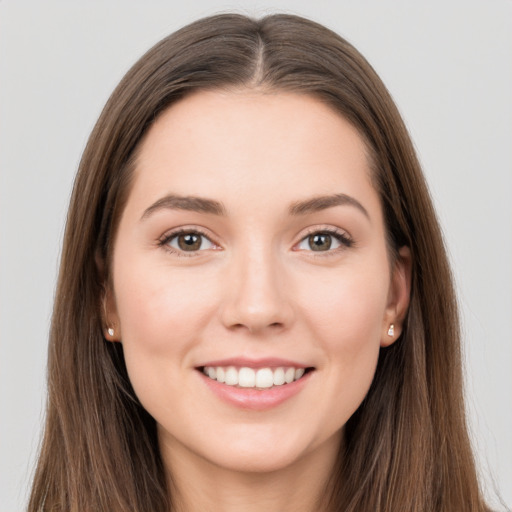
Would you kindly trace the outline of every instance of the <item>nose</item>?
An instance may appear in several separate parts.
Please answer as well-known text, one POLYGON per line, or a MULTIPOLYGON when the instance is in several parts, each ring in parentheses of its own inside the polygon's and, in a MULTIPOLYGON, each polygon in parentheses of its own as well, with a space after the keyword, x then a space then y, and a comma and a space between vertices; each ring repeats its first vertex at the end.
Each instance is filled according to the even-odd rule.
POLYGON ((293 320, 294 312, 291 300, 289 283, 287 283, 286 273, 279 262, 279 258, 272 254, 270 250, 263 249, 258 251, 253 250, 240 256, 233 261, 231 266, 228 280, 225 284, 224 299, 221 314, 222 323, 229 329, 245 330, 251 333, 261 333, 265 331, 280 331, 289 327, 293 320))

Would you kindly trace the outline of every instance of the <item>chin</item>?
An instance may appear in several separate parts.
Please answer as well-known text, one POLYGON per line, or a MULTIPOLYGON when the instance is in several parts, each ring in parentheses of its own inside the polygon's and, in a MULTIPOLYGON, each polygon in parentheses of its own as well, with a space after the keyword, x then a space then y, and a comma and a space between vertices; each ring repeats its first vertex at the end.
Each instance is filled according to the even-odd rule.
POLYGON ((201 456, 215 466, 231 472, 250 474, 258 474, 279 472, 289 470, 299 469, 303 464, 311 464, 317 455, 325 450, 331 454, 330 458, 334 461, 341 436, 341 431, 325 440, 308 436, 300 435, 300 428, 296 429, 295 435, 289 433, 273 432, 274 435, 267 435, 263 432, 254 432, 249 436, 243 436, 229 435, 230 440, 224 439, 220 440, 215 446, 206 446, 201 456))
POLYGON ((244 453, 238 453, 226 454, 222 457, 218 457, 212 458, 211 462, 217 466, 231 472, 250 474, 258 474, 271 473, 284 470, 284 469, 293 467, 301 458, 302 454, 290 453, 278 453, 274 450, 269 450, 265 452, 260 451, 255 454, 251 449, 244 453))

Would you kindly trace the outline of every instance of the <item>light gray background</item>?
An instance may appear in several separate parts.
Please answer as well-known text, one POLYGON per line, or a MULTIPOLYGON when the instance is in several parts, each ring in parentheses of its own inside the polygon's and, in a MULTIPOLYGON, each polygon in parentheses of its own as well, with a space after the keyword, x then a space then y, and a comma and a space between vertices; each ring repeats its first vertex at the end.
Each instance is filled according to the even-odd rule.
POLYGON ((201 16, 231 9, 257 16, 277 10, 303 14, 329 26, 353 42, 377 69, 399 105, 418 149, 445 232, 459 289, 465 341, 468 404, 476 449, 489 495, 494 494, 495 482, 508 506, 512 505, 512 32, 512 3, 508 1, 285 1, 216 1, 200 0, 177 2, 91 1, 73 2, 0 0, 0 512, 23 509, 42 424, 47 335, 62 233, 71 184, 86 139, 108 95, 127 69, 147 48, 175 29, 201 16))

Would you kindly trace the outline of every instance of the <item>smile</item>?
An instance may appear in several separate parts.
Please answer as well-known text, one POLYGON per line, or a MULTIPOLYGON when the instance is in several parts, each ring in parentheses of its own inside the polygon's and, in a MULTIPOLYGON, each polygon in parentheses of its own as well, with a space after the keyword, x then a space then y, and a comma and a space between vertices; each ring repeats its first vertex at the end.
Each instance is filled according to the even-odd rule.
POLYGON ((311 380, 316 368, 280 358, 250 359, 235 357, 229 359, 210 361, 196 368, 198 374, 203 382, 210 391, 224 402, 232 406, 246 410, 261 411, 272 409, 300 394, 301 390, 305 388, 311 380))
POLYGON ((298 380, 308 371, 304 368, 285 367, 270 368, 270 367, 255 369, 249 367, 221 366, 204 366, 202 372, 211 379, 229 386, 245 388, 268 389, 274 387, 286 385, 298 380))

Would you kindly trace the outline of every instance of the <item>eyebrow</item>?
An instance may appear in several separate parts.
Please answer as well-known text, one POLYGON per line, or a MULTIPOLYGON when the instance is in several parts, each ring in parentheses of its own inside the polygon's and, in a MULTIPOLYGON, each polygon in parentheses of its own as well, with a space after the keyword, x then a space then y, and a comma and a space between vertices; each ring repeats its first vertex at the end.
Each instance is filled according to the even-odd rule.
MULTIPOLYGON (((173 194, 169 194, 155 202, 144 211, 141 220, 145 219, 157 211, 165 209, 173 209, 198 212, 221 216, 226 216, 226 210, 224 205, 216 200, 194 196, 182 196, 173 194)), ((351 196, 342 193, 315 197, 302 201, 297 201, 292 203, 289 208, 289 214, 295 216, 313 213, 337 206, 343 206, 347 205, 355 207, 359 210, 370 220, 370 217, 367 211, 361 203, 351 196)))
POLYGON ((370 219, 369 213, 363 205, 357 200, 351 196, 342 193, 331 195, 319 196, 303 201, 294 202, 290 207, 289 212, 292 215, 303 215, 320 211, 337 206, 344 206, 346 205, 355 207, 359 210, 369 219, 370 219))
POLYGON ((220 202, 210 199, 193 196, 182 196, 171 194, 158 200, 146 209, 142 215, 141 220, 145 219, 158 210, 167 209, 173 209, 191 211, 216 215, 224 216, 226 212, 225 208, 220 202))

